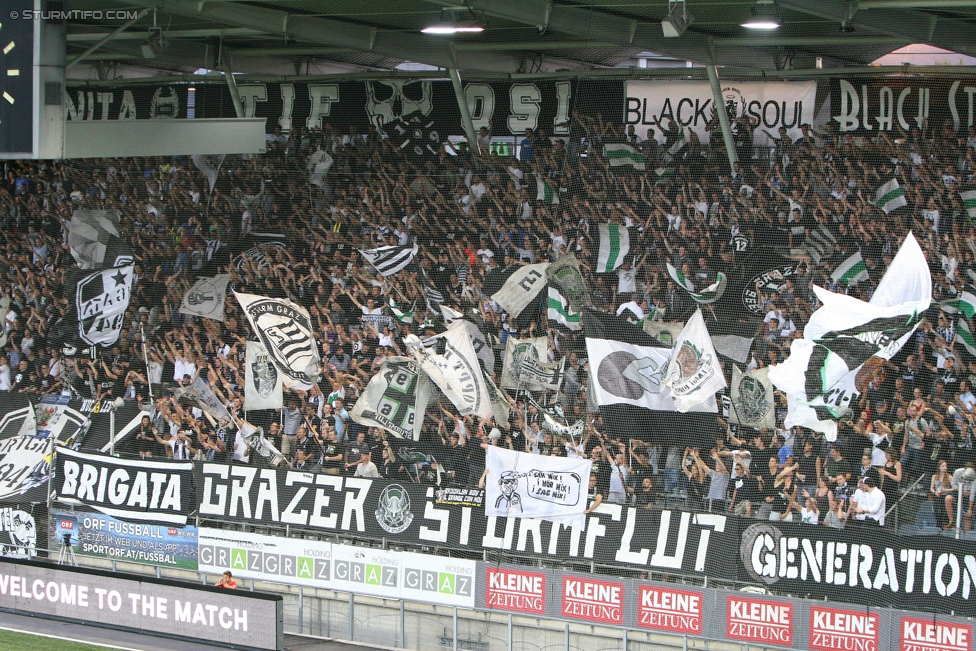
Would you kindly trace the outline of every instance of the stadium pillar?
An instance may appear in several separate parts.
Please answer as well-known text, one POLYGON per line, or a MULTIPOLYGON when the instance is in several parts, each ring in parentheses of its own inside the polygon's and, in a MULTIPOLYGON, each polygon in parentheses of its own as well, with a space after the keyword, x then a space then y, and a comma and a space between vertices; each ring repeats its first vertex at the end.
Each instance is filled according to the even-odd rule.
POLYGON ((452 67, 448 70, 454 90, 459 107, 462 123, 468 142, 469 150, 473 152, 478 153, 477 137, 473 125, 470 113, 464 94, 458 70, 452 67))
POLYGON ((730 171, 738 160, 736 151, 725 105, 722 95, 717 73, 717 68, 713 65, 707 65, 706 68, 713 95, 713 99, 730 165, 730 171))

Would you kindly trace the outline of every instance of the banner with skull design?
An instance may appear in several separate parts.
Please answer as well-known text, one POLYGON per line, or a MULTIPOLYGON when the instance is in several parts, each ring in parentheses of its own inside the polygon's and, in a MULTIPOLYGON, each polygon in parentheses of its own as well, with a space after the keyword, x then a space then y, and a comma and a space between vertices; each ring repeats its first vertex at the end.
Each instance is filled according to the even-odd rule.
POLYGON ((282 378, 264 345, 260 342, 248 341, 246 347, 245 374, 245 392, 244 407, 247 411, 266 409, 278 409, 283 408, 282 378))
POLYGON ((730 423, 757 428, 775 428, 775 409, 772 383, 769 378, 769 367, 762 368, 743 373, 737 365, 733 365, 729 418, 730 423))

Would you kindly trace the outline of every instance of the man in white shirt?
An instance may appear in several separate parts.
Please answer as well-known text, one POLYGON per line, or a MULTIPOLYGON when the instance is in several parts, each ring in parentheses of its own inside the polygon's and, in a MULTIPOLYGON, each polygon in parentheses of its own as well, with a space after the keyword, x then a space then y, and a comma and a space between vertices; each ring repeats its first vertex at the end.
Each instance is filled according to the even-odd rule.
POLYGON ((11 388, 11 370, 6 356, 0 356, 0 391, 9 392, 11 388))
POLYGON ((610 482, 609 487, 608 502, 622 504, 626 502, 626 481, 630 473, 630 469, 626 464, 625 455, 622 453, 618 453, 610 465, 610 482))
POLYGON ((372 478, 378 478, 379 476, 378 468, 372 460, 372 453, 367 451, 361 458, 361 460, 354 474, 355 477, 372 478))
POLYGON ((852 498, 849 515, 853 515, 857 521, 870 525, 883 527, 885 522, 886 498, 884 494, 878 487, 879 482, 877 469, 871 468, 861 480, 861 487, 856 490, 852 498))

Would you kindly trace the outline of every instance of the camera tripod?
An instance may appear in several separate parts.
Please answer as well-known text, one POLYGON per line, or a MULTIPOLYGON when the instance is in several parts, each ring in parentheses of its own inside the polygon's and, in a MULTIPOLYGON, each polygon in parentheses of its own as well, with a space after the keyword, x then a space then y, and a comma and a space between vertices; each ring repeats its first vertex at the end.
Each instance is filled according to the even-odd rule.
POLYGON ((70 534, 65 534, 61 542, 57 563, 59 565, 66 565, 77 566, 77 561, 74 553, 70 534))

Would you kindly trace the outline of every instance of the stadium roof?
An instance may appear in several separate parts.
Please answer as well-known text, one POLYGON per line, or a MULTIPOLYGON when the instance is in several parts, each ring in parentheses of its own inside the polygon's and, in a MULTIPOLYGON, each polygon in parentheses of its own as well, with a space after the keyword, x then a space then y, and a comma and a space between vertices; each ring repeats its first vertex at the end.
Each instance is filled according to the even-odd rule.
MULTIPOLYGON (((237 73, 286 76, 388 71, 414 64, 439 68, 455 67, 464 73, 538 73, 618 67, 642 53, 654 53, 680 62, 711 63, 729 68, 770 71, 813 68, 818 56, 824 68, 862 66, 895 49, 911 43, 924 43, 964 54, 976 55, 976 4, 970 0, 779 0, 700 0, 686 0, 693 22, 683 36, 665 39, 660 21, 668 15, 669 0, 373 0, 66 0, 67 10, 98 11, 139 9, 138 18, 85 58, 69 77, 104 78, 121 67, 147 76, 223 68, 228 62, 237 73), (485 29, 482 33, 445 36, 423 34, 421 29, 450 19, 477 23, 485 29), (761 32, 742 27, 759 5, 779 11, 780 28, 761 32), (143 48, 153 39, 157 47, 143 48)), ((119 20, 69 21, 68 62, 119 28, 119 20)))

